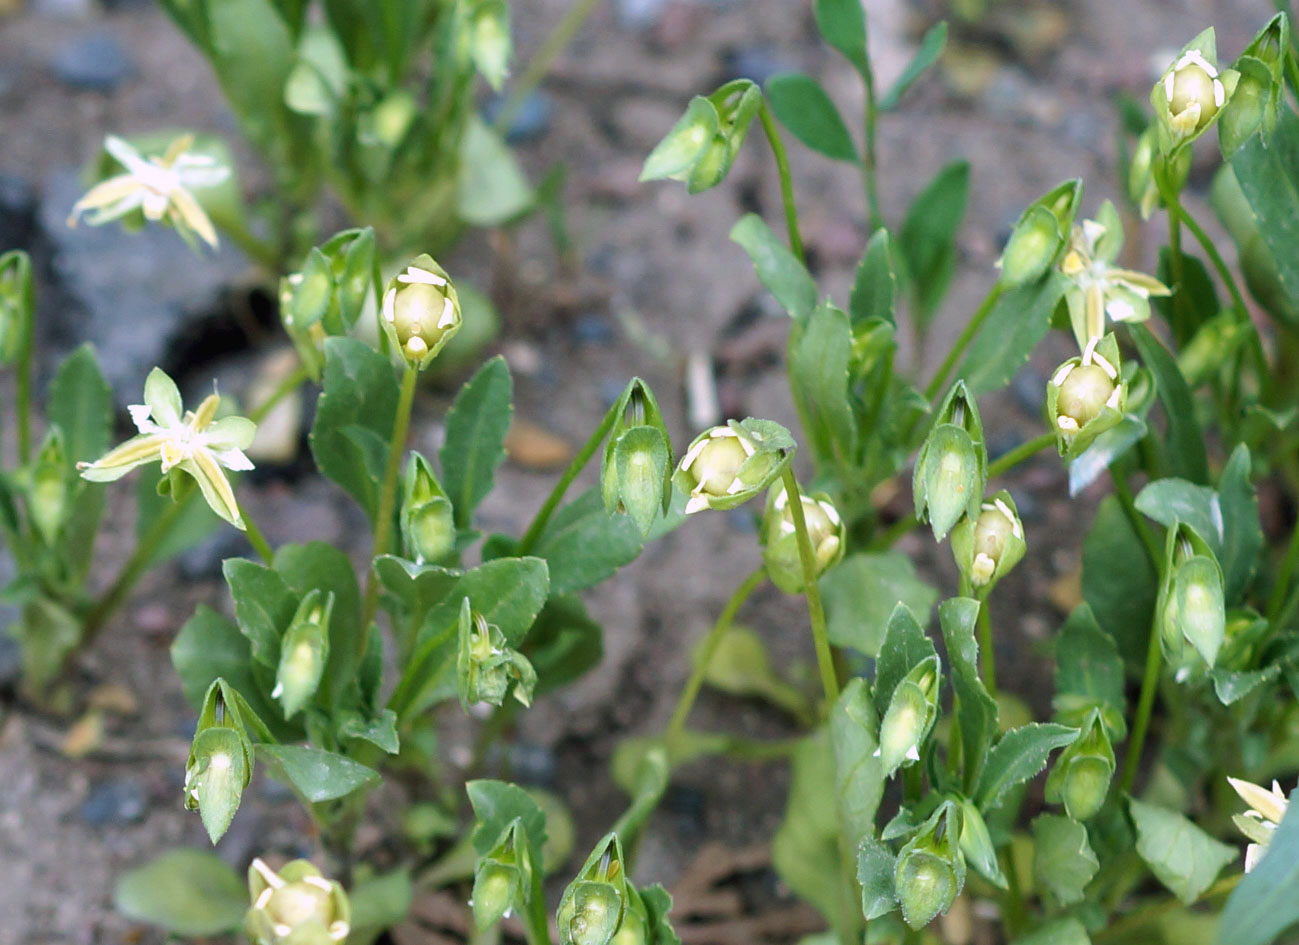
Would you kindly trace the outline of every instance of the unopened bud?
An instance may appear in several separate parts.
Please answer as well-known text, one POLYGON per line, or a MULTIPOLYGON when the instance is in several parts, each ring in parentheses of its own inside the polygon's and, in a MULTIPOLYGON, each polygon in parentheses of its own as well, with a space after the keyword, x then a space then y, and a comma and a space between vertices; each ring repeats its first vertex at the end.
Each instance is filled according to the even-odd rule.
POLYGON ((898 768, 919 761, 919 748, 929 733, 936 719, 939 675, 938 656, 931 656, 919 663, 897 684, 880 725, 879 747, 877 751, 886 778, 898 768))
POLYGON ((1023 528, 1014 502, 1009 493, 1003 490, 981 504, 977 519, 966 518, 953 530, 951 543, 954 559, 976 593, 982 595, 1021 560, 1026 550, 1023 528))
POLYGON ((32 468, 27 492, 29 513, 38 533, 47 545, 53 546, 62 528, 68 497, 68 466, 61 436, 55 428, 48 433, 32 468))
POLYGON ((693 440, 679 464, 673 480, 689 497, 685 511, 689 514, 708 508, 717 509, 734 508, 756 495, 775 480, 793 450, 793 442, 787 431, 776 423, 751 419, 712 428, 693 440))
POLYGON ((483 931, 495 922, 509 915, 515 904, 520 898, 520 874, 517 866, 494 860, 483 860, 475 873, 472 904, 475 922, 478 929, 483 931))
MULTIPOLYGON (((763 559, 769 577, 776 586, 788 593, 801 593, 805 587, 797 533, 787 493, 782 483, 776 483, 769 493, 762 527, 763 559)), ((846 526, 828 495, 818 494, 814 496, 800 495, 804 520, 813 554, 816 576, 822 575, 843 557, 846 538, 846 526)))
POLYGON ((418 564, 441 562, 454 552, 457 534, 452 506, 426 459, 414 451, 406 469, 400 520, 404 547, 407 555, 418 564))
POLYGON ((963 381, 957 381, 948 393, 918 454, 913 479, 913 495, 917 520, 930 523, 935 540, 941 542, 964 515, 976 515, 986 479, 986 449, 984 445, 982 425, 974 399, 969 395, 963 381))
POLYGON ((1082 191, 1081 181, 1076 179, 1062 183, 1038 199, 1025 210, 1016 225, 999 262, 1002 281, 1010 286, 1035 282, 1054 264, 1064 250, 1073 222, 1082 191))
POLYGON ((957 845, 960 828, 960 811, 953 802, 947 801, 938 809, 918 835, 905 845, 899 854, 895 874, 895 888, 906 923, 913 929, 921 929, 940 913, 946 913, 963 887, 966 873, 965 861, 957 845))
POLYGON ((512 48, 509 24, 509 7, 503 0, 480 0, 471 15, 470 50, 475 66, 493 89, 499 91, 509 73, 508 64, 512 48))
POLYGON ((332 945, 345 941, 350 931, 350 905, 340 883, 324 878, 316 867, 304 859, 292 861, 276 872, 258 857, 249 868, 249 887, 252 904, 245 918, 245 928, 254 945, 332 945))
POLYGON ((1063 803, 1069 817, 1078 822, 1088 820, 1100 811, 1105 801, 1115 768, 1115 758, 1112 746, 1100 712, 1094 709, 1085 723, 1077 739, 1066 748, 1057 759, 1045 787, 1046 799, 1052 803, 1063 803))
POLYGON ((1217 68, 1213 32, 1211 27, 1186 46, 1152 90, 1151 99, 1161 130, 1161 142, 1163 153, 1169 153, 1203 133, 1217 119, 1237 85, 1239 73, 1231 69, 1221 71, 1217 68))
POLYGON ((198 811, 211 840, 215 844, 228 828, 239 806, 243 792, 251 778, 251 766, 244 735, 231 727, 210 727, 197 732, 192 745, 183 788, 186 809, 198 811))
POLYGON ((461 313, 457 292, 445 271, 429 255, 423 254, 390 282, 383 298, 381 323, 390 342, 408 365, 424 369, 461 326, 461 313))
POLYGON ((1162 638, 1171 661, 1180 653, 1182 640, 1189 642, 1208 667, 1213 668, 1225 637, 1226 621, 1222 571, 1212 551, 1204 541, 1189 528, 1184 525, 1169 531, 1169 557, 1168 574, 1161 592, 1160 622, 1162 638))
POLYGON ((1111 334, 1089 342, 1082 355, 1068 360, 1054 372, 1048 384, 1047 399, 1047 413, 1057 436, 1057 443, 1060 453, 1071 458, 1085 450, 1101 433, 1121 421, 1127 389, 1120 376, 1117 343, 1111 334))
POLYGON ((641 181, 669 178, 686 182, 690 193, 697 193, 715 186, 725 178, 753 120, 761 107, 762 95, 760 88, 747 78, 725 84, 710 96, 693 98, 683 116, 647 158, 640 176, 641 181))
POLYGON ((1008 884, 998 862, 996 851, 985 821, 975 804, 968 800, 960 801, 961 821, 959 848, 968 865, 972 866, 985 878, 1002 889, 1006 889, 1008 884))
POLYGON ((616 835, 611 834, 597 845, 576 878, 565 890, 556 917, 562 945, 609 945, 622 921, 628 897, 626 878, 623 870, 621 845, 616 835))
POLYGON ((31 345, 34 316, 34 292, 31 261, 27 253, 21 250, 11 250, 0 255, 0 363, 14 364, 31 345))
POLYGON ((525 706, 530 705, 537 678, 535 670, 525 656, 508 645, 505 635, 496 625, 488 623, 483 616, 471 610, 469 598, 462 600, 458 629, 459 639, 457 670, 460 699, 464 708, 479 702, 500 706, 511 689, 515 698, 525 706))
POLYGON ((280 657, 275 686, 271 695, 281 701, 286 719, 290 718, 304 707, 316 693, 328 658, 329 648, 329 626, 335 594, 313 589, 303 599, 281 641, 280 657))

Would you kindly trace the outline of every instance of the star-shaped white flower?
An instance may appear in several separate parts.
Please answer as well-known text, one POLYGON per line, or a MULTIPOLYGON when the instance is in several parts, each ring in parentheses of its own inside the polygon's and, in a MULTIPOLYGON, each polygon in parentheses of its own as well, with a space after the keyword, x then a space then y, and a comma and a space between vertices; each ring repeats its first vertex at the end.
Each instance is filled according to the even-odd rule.
POLYGON ((1233 815, 1233 822, 1252 842, 1246 848, 1245 872, 1251 871, 1265 853, 1272 836, 1288 810, 1288 800, 1277 781, 1273 781, 1270 791, 1254 783, 1228 777, 1229 783, 1250 808, 1242 814, 1233 815))
POLYGON ((216 394, 208 395, 195 411, 183 412, 179 390, 167 374, 155 367, 146 380, 143 404, 129 406, 128 410, 140 433, 92 463, 77 463, 83 478, 98 482, 114 481, 140 465, 159 461, 164 475, 176 467, 189 474, 198 484, 206 501, 216 514, 242 530, 244 525, 233 490, 221 467, 235 471, 251 470, 254 466, 243 451, 253 441, 256 425, 248 419, 236 416, 214 419, 221 398, 216 394))
POLYGON ((110 135, 105 140, 104 149, 126 169, 126 173, 111 177, 94 186, 74 206, 67 223, 74 226, 82 214, 88 214, 88 222, 97 225, 116 220, 139 208, 148 221, 167 221, 188 241, 192 232, 214 249, 219 245, 214 225, 190 191, 216 186, 229 176, 229 168, 220 165, 213 156, 189 152, 195 140, 192 134, 174 139, 162 156, 143 157, 138 150, 123 139, 110 135))

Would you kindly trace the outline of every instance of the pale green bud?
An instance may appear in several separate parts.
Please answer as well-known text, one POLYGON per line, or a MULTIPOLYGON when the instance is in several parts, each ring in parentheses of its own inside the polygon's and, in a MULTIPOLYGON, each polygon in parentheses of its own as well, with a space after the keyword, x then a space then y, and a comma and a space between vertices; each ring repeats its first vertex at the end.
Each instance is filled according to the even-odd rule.
POLYGON ((686 182, 690 193, 697 193, 715 186, 725 178, 753 120, 757 115, 762 103, 762 92, 751 80, 741 79, 726 84, 708 97, 698 96, 692 99, 684 115, 647 158, 640 177, 642 181, 669 178, 686 182))
POLYGON ((535 670, 526 657, 508 645, 505 635, 496 625, 488 624, 483 615, 473 612, 466 597, 462 602, 458 628, 459 640, 457 666, 458 685, 462 706, 467 710, 470 705, 481 702, 500 706, 509 692, 524 706, 530 705, 537 678, 535 670))
POLYGON ((951 546, 957 566, 969 581, 977 596, 982 596, 1021 560, 1026 550, 1023 527, 1014 502, 1008 492, 1003 490, 982 503, 977 518, 965 518, 952 532, 951 546))
POLYGON ((1076 740, 1067 747, 1056 760, 1045 786, 1045 796, 1049 803, 1063 803, 1070 818, 1079 822, 1090 819, 1103 807, 1116 766, 1114 752, 1100 712, 1093 710, 1076 740))
POLYGON ((521 899, 519 869, 516 865, 495 860, 484 859, 479 865, 474 877, 472 906, 476 925, 480 932, 502 918, 508 917, 516 902, 521 899))
POLYGON ((1160 131, 1161 150, 1166 154, 1198 137, 1216 121, 1237 86, 1240 74, 1233 69, 1221 70, 1217 69, 1214 32, 1210 27, 1183 49, 1152 90, 1151 99, 1160 131))
POLYGON ((1057 260, 1064 251, 1082 193, 1082 182, 1075 178, 1062 183, 1037 200, 1024 211, 1016 225, 998 264, 1003 282, 1009 285, 1018 285, 1036 282, 1057 260))
POLYGON ((400 520, 403 544, 407 556, 419 564, 440 562, 452 555, 455 550, 457 533, 452 506, 427 460, 417 452, 413 452, 406 468, 400 520))
POLYGON ((307 704, 317 691, 329 655, 329 627, 335 595, 314 588, 303 598, 280 643, 280 658, 272 697, 281 701, 286 719, 291 718, 307 704))
POLYGON ((726 509, 737 507, 770 485, 781 472, 793 451, 793 441, 787 430, 774 422, 751 419, 711 428, 695 439, 682 458, 673 477, 674 484, 689 496, 685 510, 688 515, 707 508, 726 509))
POLYGON ((886 778, 899 767, 919 761, 919 748, 931 730, 936 719, 940 669, 938 656, 931 656, 920 662, 899 682, 890 699, 889 705, 881 721, 878 754, 886 778))
POLYGON ((459 300, 454 286, 444 270, 426 253, 417 258, 389 283, 382 300, 381 325, 391 345, 407 364, 422 369, 428 366, 442 348, 460 328, 462 322, 459 300))
POLYGON ((11 250, 0 255, 0 363, 13 364, 30 352, 34 320, 34 289, 30 257, 23 250, 11 250))
POLYGON ((627 513, 643 536, 647 536, 657 515, 666 512, 671 500, 672 467, 670 437, 653 393, 641 379, 633 378, 614 407, 617 418, 606 443, 601 470, 602 497, 608 514, 627 513))
POLYGON ((470 13, 470 52, 476 68, 494 90, 499 91, 509 73, 508 64, 512 49, 508 5, 502 0, 479 0, 470 13))
POLYGON ((960 802, 961 822, 959 841, 960 850, 967 863, 973 867, 990 882, 1002 889, 1008 888, 1007 881, 999 865, 995 848, 985 821, 975 804, 967 799, 960 802))
POLYGON ((981 420, 974 399, 970 397, 963 381, 957 381, 947 395, 919 452, 913 477, 913 494, 917 521, 930 523, 935 540, 941 542, 962 516, 976 516, 986 480, 986 451, 981 420))
POLYGON ((67 463, 61 435, 57 429, 52 429, 47 435, 31 469, 27 492, 28 508, 32 521, 41 537, 47 545, 53 545, 61 531, 68 499, 67 463))
POLYGON ((1168 563, 1159 606, 1161 636, 1171 660, 1180 653, 1182 641, 1188 642, 1208 667, 1212 668, 1225 638, 1226 624, 1222 570, 1209 546, 1186 525, 1169 530, 1168 563))
POLYGON ((961 815, 958 807, 949 800, 938 809, 918 835, 905 845, 899 854, 895 871, 895 888, 905 921, 913 929, 920 929, 941 913, 946 913, 963 887, 966 873, 965 861, 958 847, 961 815))
MULTIPOLYGON (((769 577, 776 586, 788 593, 802 593, 805 587, 799 545, 791 506, 783 483, 776 483, 769 492, 762 527, 763 560, 769 577)), ((846 526, 829 496, 821 493, 812 496, 800 494, 801 505, 815 564, 815 572, 818 578, 842 559, 846 541, 846 526)))
POLYGON ((1057 446, 1061 455, 1072 458, 1080 454, 1103 432, 1111 428, 1121 420, 1126 399, 1126 385, 1121 379, 1118 345, 1111 333, 1089 343, 1081 356, 1069 359, 1052 374, 1047 389, 1047 415, 1057 436, 1057 446))
POLYGON ((610 834, 596 846, 576 878, 565 890, 556 917, 562 945, 609 945, 622 922, 628 899, 628 888, 623 867, 621 845, 616 835, 610 834))
POLYGON ((339 882, 325 879, 314 865, 304 860, 293 860, 277 872, 257 857, 249 867, 249 888, 252 905, 245 918, 245 929, 254 945, 336 945, 345 941, 351 929, 350 904, 339 882))
POLYGON ((211 840, 215 844, 228 828, 239 806, 243 792, 250 781, 252 768, 244 737, 232 727, 213 727, 198 731, 192 744, 183 787, 186 809, 198 811, 211 840))

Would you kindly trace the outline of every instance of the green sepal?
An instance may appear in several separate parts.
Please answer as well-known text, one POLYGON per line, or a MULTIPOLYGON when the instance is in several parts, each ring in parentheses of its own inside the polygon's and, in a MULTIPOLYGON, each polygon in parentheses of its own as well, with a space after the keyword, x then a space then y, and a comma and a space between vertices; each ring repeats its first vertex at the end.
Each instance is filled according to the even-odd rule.
POLYGON ((936 541, 941 542, 962 516, 977 516, 986 478, 987 456, 982 424, 974 398, 970 396, 963 381, 958 380, 949 390, 935 417, 935 421, 918 454, 913 479, 913 494, 917 521, 930 523, 936 541))
POLYGON ((958 568, 980 599, 985 598, 998 581, 1008 573, 1024 556, 1026 549, 1023 526, 1013 499, 1007 490, 1001 490, 982 503, 976 516, 964 518, 951 532, 951 549, 958 568))
POLYGON ((303 598, 281 640, 275 687, 271 695, 281 701, 286 719, 290 719, 313 698, 319 686, 329 655, 330 622, 335 599, 335 594, 314 587, 303 598))
POLYGON ((616 833, 610 833, 598 843, 575 878, 564 891, 556 916, 561 945, 609 945, 621 923, 629 898, 621 843, 616 833))
POLYGON ((1074 178, 1061 183, 1028 206, 1019 219, 998 263, 1003 284, 1011 286, 1036 282, 1059 260, 1065 250, 1072 225, 1081 199, 1083 187, 1081 179, 1074 178))
POLYGON ((1070 818, 1079 822, 1089 820, 1103 808, 1116 766, 1116 760, 1108 732, 1099 709, 1093 709, 1075 741, 1058 756, 1045 784, 1045 798, 1050 803, 1063 804, 1070 818))
POLYGON ((896 686, 880 724, 879 749, 883 775, 887 778, 899 767, 920 760, 920 747, 931 730, 937 718, 939 685, 941 674, 941 662, 936 654, 916 664, 896 686))
POLYGON ((946 913, 963 887, 966 875, 966 863, 959 847, 961 828, 961 811, 955 802, 945 801, 929 818, 918 833, 899 851, 895 873, 895 887, 905 922, 913 929, 923 928, 937 915, 946 913))

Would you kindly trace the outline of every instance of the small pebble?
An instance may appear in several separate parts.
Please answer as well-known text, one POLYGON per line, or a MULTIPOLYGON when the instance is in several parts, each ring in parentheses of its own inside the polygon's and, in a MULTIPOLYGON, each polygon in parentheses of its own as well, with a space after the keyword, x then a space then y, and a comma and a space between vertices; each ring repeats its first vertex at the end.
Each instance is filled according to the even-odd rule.
POLYGON ((511 745, 509 751, 509 759, 513 778, 522 784, 549 787, 554 784, 557 767, 555 756, 547 747, 534 743, 524 742, 511 745))
POLYGON ((548 470, 563 466, 573 456, 573 449, 567 441, 553 433, 529 421, 516 417, 511 423, 504 440, 505 449, 512 463, 526 469, 537 470, 548 470))
MULTIPOLYGON (((526 96, 516 110, 510 125, 506 130, 504 136, 507 143, 514 145, 524 144, 542 138, 549 130, 552 120, 554 109, 551 99, 542 92, 534 91, 526 96)), ((494 96, 486 101, 482 107, 482 115, 485 122, 494 126, 506 100, 504 96, 494 96)))
POLYGON ((96 32, 85 35, 61 47, 52 58, 51 65, 56 78, 71 88, 109 93, 134 72, 134 66, 127 53, 114 37, 108 34, 96 32))
POLYGON ((573 323, 572 332, 576 341, 585 344, 608 345, 614 340, 615 334, 612 324, 606 317, 593 313, 580 315, 573 323))
POLYGON ((136 781, 128 779, 110 779, 94 784, 79 811, 82 821, 91 826, 103 826, 120 825, 138 822, 143 819, 147 809, 146 793, 136 781))

